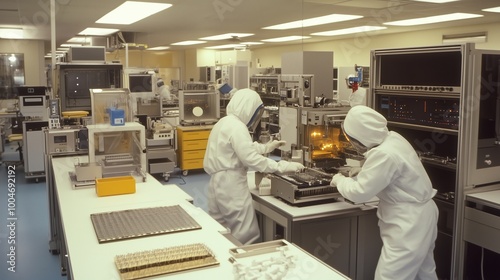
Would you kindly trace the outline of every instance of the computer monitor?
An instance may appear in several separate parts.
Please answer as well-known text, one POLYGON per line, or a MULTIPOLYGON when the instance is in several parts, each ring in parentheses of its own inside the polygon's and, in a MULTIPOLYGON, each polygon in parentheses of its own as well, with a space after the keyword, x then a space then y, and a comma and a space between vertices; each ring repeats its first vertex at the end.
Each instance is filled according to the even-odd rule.
POLYGON ((128 80, 129 84, 129 89, 131 93, 137 92, 148 92, 152 93, 154 88, 153 83, 154 81, 153 74, 149 74, 145 73, 147 74, 129 74, 128 80))

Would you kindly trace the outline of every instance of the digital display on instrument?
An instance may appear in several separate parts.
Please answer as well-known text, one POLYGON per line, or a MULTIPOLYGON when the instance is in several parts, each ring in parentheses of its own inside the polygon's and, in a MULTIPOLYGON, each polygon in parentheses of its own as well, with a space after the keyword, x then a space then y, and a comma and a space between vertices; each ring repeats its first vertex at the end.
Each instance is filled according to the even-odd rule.
POLYGON ((456 51, 429 52, 409 53, 385 55, 380 55, 380 85, 401 85, 424 86, 440 86, 457 87, 461 86, 462 56, 461 52, 456 51))
POLYGON ((58 144, 63 143, 67 143, 67 136, 63 135, 59 136, 54 136, 53 139, 53 143, 58 144))
POLYGON ((376 98, 376 110, 382 114, 388 121, 410 124, 450 129, 457 130, 459 125, 459 100, 455 98, 437 98, 417 96, 379 95, 376 98))

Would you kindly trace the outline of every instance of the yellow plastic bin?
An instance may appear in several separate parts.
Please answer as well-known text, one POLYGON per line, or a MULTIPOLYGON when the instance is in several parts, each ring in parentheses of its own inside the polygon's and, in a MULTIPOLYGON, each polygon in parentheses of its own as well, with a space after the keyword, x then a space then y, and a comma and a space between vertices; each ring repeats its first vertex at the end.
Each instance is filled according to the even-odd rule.
POLYGON ((95 189, 96 189, 97 196, 101 197, 103 196, 107 196, 125 194, 131 194, 136 192, 136 184, 135 180, 133 176, 124 176, 120 177, 116 177, 104 178, 96 179, 95 189))

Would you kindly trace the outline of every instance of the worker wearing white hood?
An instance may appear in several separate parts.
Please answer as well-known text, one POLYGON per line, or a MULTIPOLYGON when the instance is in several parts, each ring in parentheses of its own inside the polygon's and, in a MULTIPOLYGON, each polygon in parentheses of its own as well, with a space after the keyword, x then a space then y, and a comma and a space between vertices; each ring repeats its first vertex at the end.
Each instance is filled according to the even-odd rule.
POLYGON ((415 151, 408 141, 399 134, 387 129, 387 121, 381 114, 368 107, 359 105, 350 109, 343 123, 343 129, 348 139, 365 157, 364 163, 359 173, 354 177, 346 177, 340 174, 333 175, 331 186, 336 186, 343 197, 355 202, 364 202, 376 196, 380 199, 377 213, 383 246, 375 274, 375 279, 409 279, 437 279, 433 252, 437 235, 437 228, 438 210, 432 198, 436 193, 426 172, 415 151))
POLYGON ((254 143, 248 130, 258 124, 264 108, 261 98, 255 91, 248 89, 241 89, 234 93, 226 108, 227 115, 219 120, 214 126, 210 134, 204 159, 204 169, 211 177, 208 192, 208 206, 209 214, 223 225, 229 228, 233 236, 243 244, 249 244, 258 241, 260 234, 247 180, 247 174, 248 168, 257 171, 266 173, 298 171, 305 168, 301 163, 282 161, 277 162, 261 155, 272 151, 284 142, 278 141, 272 141, 265 144, 254 143))

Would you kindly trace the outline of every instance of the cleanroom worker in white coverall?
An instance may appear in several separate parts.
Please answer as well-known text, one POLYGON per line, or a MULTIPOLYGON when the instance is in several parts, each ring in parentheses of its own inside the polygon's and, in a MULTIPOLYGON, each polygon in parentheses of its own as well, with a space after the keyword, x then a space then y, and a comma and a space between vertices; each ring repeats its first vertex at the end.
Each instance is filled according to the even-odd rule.
POLYGON ((262 155, 268 153, 285 143, 281 141, 271 141, 265 144, 253 142, 249 130, 253 131, 263 113, 264 108, 261 98, 255 91, 248 89, 241 89, 234 93, 226 108, 226 116, 222 118, 216 123, 211 131, 208 141, 204 161, 204 170, 211 176, 208 191, 208 206, 209 214, 220 223, 230 229, 233 236, 243 244, 250 244, 259 240, 260 233, 247 180, 247 172, 249 168, 253 170, 266 173, 282 172, 293 172, 303 170, 304 166, 300 163, 284 161, 276 161, 262 155))
POLYGON ((437 229, 438 209, 432 198, 436 194, 436 190, 432 188, 431 182, 418 156, 410 143, 399 134, 387 129, 387 120, 380 114, 367 106, 359 105, 350 109, 343 123, 343 131, 349 142, 366 158, 358 174, 352 174, 350 178, 340 174, 334 175, 331 181, 331 186, 336 186, 340 194, 351 201, 359 203, 368 201, 376 195, 379 199, 377 214, 379 219, 378 223, 383 244, 374 279, 408 280, 419 279, 437 279, 433 252, 437 235, 437 229))

